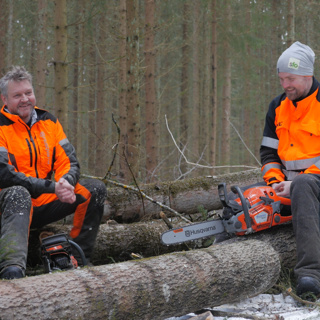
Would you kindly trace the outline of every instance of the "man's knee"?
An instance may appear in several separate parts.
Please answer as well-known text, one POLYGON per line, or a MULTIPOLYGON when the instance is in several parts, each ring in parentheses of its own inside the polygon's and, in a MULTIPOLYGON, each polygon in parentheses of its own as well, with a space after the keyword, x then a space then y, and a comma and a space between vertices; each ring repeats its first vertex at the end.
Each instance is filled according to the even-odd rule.
POLYGON ((307 192, 307 193, 311 191, 312 190, 315 192, 319 192, 320 182, 320 177, 310 174, 301 174, 296 177, 293 180, 290 187, 290 193, 292 197, 296 192, 302 193, 307 192))
POLYGON ((105 185, 102 181, 94 179, 89 179, 81 181, 81 184, 89 190, 93 199, 95 199, 96 203, 102 205, 104 204, 107 194, 107 190, 105 185))
POLYGON ((30 211, 32 203, 30 194, 27 189, 21 186, 14 186, 2 190, 0 195, 0 199, 1 211, 6 211, 6 209, 10 209, 10 211, 30 211))
POLYGON ((31 200, 31 198, 30 194, 26 188, 22 186, 11 186, 13 187, 6 188, 1 191, 6 197, 15 197, 24 198, 27 200, 31 200))

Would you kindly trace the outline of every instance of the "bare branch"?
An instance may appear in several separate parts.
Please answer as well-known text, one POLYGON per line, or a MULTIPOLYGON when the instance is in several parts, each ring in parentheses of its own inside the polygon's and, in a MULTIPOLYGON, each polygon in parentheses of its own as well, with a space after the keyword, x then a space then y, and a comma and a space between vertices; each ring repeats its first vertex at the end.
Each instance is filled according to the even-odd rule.
POLYGON ((105 178, 97 177, 84 174, 80 175, 85 178, 89 178, 96 179, 100 180, 106 183, 107 182, 120 187, 133 191, 138 194, 142 196, 146 199, 150 201, 164 209, 174 214, 174 216, 181 218, 183 220, 189 224, 192 223, 191 221, 184 217, 184 216, 173 209, 153 199, 140 190, 138 190, 135 188, 131 186, 123 184, 119 182, 105 178))
POLYGON ((176 147, 186 162, 187 163, 194 166, 201 168, 213 169, 220 168, 236 168, 234 167, 241 168, 246 168, 255 169, 258 168, 254 166, 238 165, 219 166, 211 166, 203 165, 195 163, 188 161, 188 160, 183 153, 177 144, 174 138, 172 133, 169 128, 167 118, 165 114, 165 119, 167 128, 170 135, 176 147))
POLYGON ((230 120, 228 116, 227 119, 230 124, 236 132, 241 141, 245 147, 254 158, 261 168, 261 164, 260 162, 251 151, 242 138, 240 134, 236 128, 230 120))

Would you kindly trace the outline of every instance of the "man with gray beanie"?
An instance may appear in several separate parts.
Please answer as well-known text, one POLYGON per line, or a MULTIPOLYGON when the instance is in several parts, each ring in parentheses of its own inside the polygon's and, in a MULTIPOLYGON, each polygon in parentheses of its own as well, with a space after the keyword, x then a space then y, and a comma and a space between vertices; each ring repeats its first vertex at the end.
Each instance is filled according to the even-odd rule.
POLYGON ((272 100, 267 113, 260 152, 263 177, 266 184, 272 186, 279 196, 291 198, 292 221, 297 245, 297 263, 295 267, 295 274, 297 278, 297 294, 301 296, 309 291, 320 297, 320 161, 320 99, 319 82, 313 77, 315 54, 310 47, 299 42, 294 43, 282 53, 277 63, 277 72, 284 92, 272 100))

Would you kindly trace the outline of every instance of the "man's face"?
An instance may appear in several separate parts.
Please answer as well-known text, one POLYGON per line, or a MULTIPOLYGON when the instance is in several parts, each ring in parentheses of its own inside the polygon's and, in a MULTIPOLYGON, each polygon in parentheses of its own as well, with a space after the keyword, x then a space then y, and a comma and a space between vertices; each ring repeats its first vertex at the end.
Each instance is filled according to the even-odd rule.
POLYGON ((1 95, 3 102, 7 105, 8 109, 11 113, 19 116, 23 121, 27 123, 30 119, 32 111, 36 103, 36 100, 31 83, 27 80, 20 81, 9 81, 8 86, 8 96, 1 95))
POLYGON ((312 77, 310 76, 304 76, 291 74, 289 73, 281 72, 278 74, 280 81, 280 83, 284 90, 289 100, 293 101, 306 96, 309 92, 312 84, 312 77))

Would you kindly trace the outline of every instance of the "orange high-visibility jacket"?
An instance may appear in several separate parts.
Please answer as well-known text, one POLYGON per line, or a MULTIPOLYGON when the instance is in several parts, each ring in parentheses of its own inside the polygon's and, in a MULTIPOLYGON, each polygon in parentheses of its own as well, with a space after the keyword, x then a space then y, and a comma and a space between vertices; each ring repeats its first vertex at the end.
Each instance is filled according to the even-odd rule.
POLYGON ((317 80, 313 77, 313 84, 308 96, 299 101, 290 101, 284 93, 275 98, 271 103, 267 112, 263 138, 260 150, 263 177, 268 185, 285 180, 291 180, 300 173, 309 173, 320 174, 320 99, 319 84, 317 80))
POLYGON ((78 180, 80 175, 80 170, 74 148, 68 140, 57 118, 48 112, 37 108, 33 114, 33 123, 31 128, 21 120, 19 116, 11 114, 5 111, 5 106, 3 106, 0 115, 0 188, 2 188, 18 185, 25 187, 30 193, 32 198, 36 198, 44 193, 54 193, 55 189, 54 182, 50 179, 54 172, 56 181, 63 177, 74 186, 78 180))
POLYGON ((82 227, 86 211, 91 198, 91 193, 78 182, 80 175, 80 168, 74 148, 67 138, 60 123, 57 118, 45 110, 35 107, 32 116, 32 120, 30 128, 19 116, 8 113, 5 106, 3 106, 0 113, 0 189, 17 185, 25 187, 29 192, 32 198, 32 204, 36 207, 59 199, 55 194, 55 182, 50 179, 53 175, 56 182, 62 177, 66 179, 71 185, 75 186, 75 193, 82 196, 83 202, 77 207, 74 217, 74 226, 70 233, 73 238, 78 236, 82 227))

